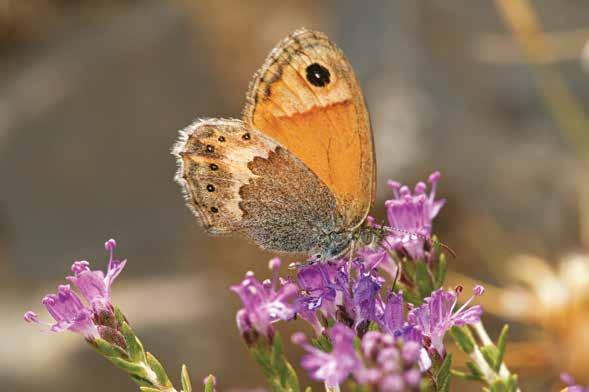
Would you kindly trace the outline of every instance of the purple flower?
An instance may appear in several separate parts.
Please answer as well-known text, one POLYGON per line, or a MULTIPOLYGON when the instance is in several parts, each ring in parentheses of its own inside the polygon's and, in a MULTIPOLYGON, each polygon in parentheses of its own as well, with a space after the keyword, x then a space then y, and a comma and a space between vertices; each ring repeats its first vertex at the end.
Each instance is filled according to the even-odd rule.
POLYGON ((405 324, 404 303, 402 292, 396 294, 391 292, 388 297, 382 314, 378 321, 380 326, 383 331, 394 335, 400 331, 405 324))
POLYGON ((385 271, 393 280, 397 274, 397 265, 390 255, 390 251, 384 243, 385 246, 381 246, 373 248, 369 246, 359 249, 358 253, 366 269, 371 270, 376 268, 385 271))
POLYGON ((353 300, 355 320, 354 327, 357 327, 361 323, 367 321, 372 321, 377 319, 376 312, 377 295, 382 285, 382 281, 368 272, 369 273, 360 272, 360 276, 353 289, 353 300))
POLYGON ((339 271, 338 265, 334 263, 317 263, 300 269, 297 274, 297 280, 301 293, 297 301, 299 311, 313 311, 320 308, 328 317, 334 315, 336 310, 335 304, 336 294, 336 277, 339 271))
POLYGON ((106 276, 102 270, 90 270, 88 261, 78 261, 74 262, 71 268, 74 275, 65 278, 77 288, 91 305, 97 299, 110 301, 110 294, 111 286, 113 282, 123 269, 126 264, 126 260, 121 261, 114 259, 114 250, 116 247, 115 239, 111 239, 105 243, 105 249, 110 252, 106 276))
POLYGON ((338 265, 334 263, 318 263, 301 268, 297 274, 297 280, 300 291, 295 303, 298 315, 312 326, 317 336, 321 336, 324 332, 324 328, 316 314, 319 310, 326 318, 335 318, 337 309, 336 302, 337 286, 335 282, 338 274, 338 265))
POLYGON ((242 336, 248 340, 248 336, 252 334, 260 333, 271 339, 273 336, 273 331, 272 324, 280 320, 290 320, 296 315, 296 309, 294 305, 288 301, 296 295, 298 289, 294 283, 282 280, 278 275, 278 271, 281 263, 277 257, 270 261, 269 266, 273 273, 272 281, 268 280, 261 282, 255 278, 253 272, 246 273, 245 279, 238 285, 231 286, 231 290, 235 292, 240 298, 244 306, 237 314, 237 324, 242 336))
POLYGON ((406 342, 412 341, 417 343, 421 347, 418 361, 420 370, 425 371, 431 367, 431 360, 427 351, 422 345, 423 336, 420 327, 408 323, 405 318, 405 306, 402 292, 400 291, 396 294, 391 292, 388 297, 382 313, 378 320, 378 324, 383 332, 390 334, 398 340, 406 342))
POLYGON ((474 293, 458 310, 454 310, 457 302, 458 296, 462 289, 459 287, 453 291, 445 291, 441 289, 435 290, 430 297, 425 298, 424 303, 417 308, 411 310, 408 315, 409 323, 419 328, 424 335, 431 339, 432 345, 440 355, 444 356, 444 349, 443 340, 446 333, 452 326, 462 326, 468 324, 478 323, 483 312, 481 305, 468 306, 473 299, 484 291, 481 286, 477 286, 473 291, 474 293))
POLYGON ((412 341, 421 342, 422 336, 420 328, 407 322, 405 319, 405 306, 402 292, 400 291, 396 294, 391 292, 388 297, 382 313, 378 320, 379 325, 382 331, 391 334, 396 338, 400 338, 406 341, 412 341))
POLYGON ((358 260, 354 260, 352 270, 348 271, 346 264, 348 260, 341 259, 329 264, 316 264, 302 268, 297 275, 297 280, 301 291, 296 301, 298 314, 312 326, 318 335, 322 334, 324 328, 319 322, 317 315, 318 310, 326 319, 334 319, 356 329, 362 326, 367 326, 369 321, 376 321, 378 317, 380 298, 379 292, 385 280, 376 274, 377 270, 368 268, 358 260))
POLYGON ((329 333, 333 348, 329 353, 322 351, 306 342, 306 336, 302 333, 295 333, 292 338, 293 342, 302 346, 309 353, 302 357, 301 363, 302 367, 310 373, 311 378, 325 382, 328 387, 335 387, 341 383, 354 371, 360 366, 360 361, 358 356, 354 349, 354 340, 355 334, 351 329, 339 323, 332 327, 329 333))
POLYGON ((108 334, 111 338, 106 339, 110 341, 119 340, 118 333, 115 329, 116 325, 113 308, 110 299, 110 291, 112 283, 125 266, 126 261, 114 260, 113 253, 117 243, 111 239, 105 243, 106 250, 110 252, 108 267, 106 275, 101 271, 92 271, 87 261, 75 261, 71 268, 74 275, 65 278, 78 289, 81 295, 88 303, 83 303, 79 296, 71 289, 70 285, 59 285, 56 294, 49 294, 43 298, 42 303, 54 320, 55 324, 42 323, 34 312, 30 311, 25 313, 24 318, 26 322, 44 324, 49 326, 51 331, 56 332, 67 330, 81 334, 90 339, 108 334))
POLYGON ((37 315, 31 311, 26 312, 24 316, 24 320, 30 323, 34 323, 43 324, 49 326, 51 331, 56 332, 60 332, 66 330, 81 334, 87 338, 98 337, 98 330, 92 319, 93 315, 92 311, 84 306, 80 299, 71 289, 69 285, 59 285, 57 293, 47 295, 43 298, 42 303, 55 321, 55 324, 44 323, 40 321, 37 315))
POLYGON ((363 337, 361 346, 364 359, 364 364, 356 370, 354 374, 356 379, 360 384, 377 387, 378 391, 405 391, 418 390, 421 379, 421 372, 419 368, 420 353, 422 349, 420 343, 413 341, 404 341, 395 338, 392 334, 370 331, 363 337))
POLYGON ((435 200, 437 183, 441 176, 439 172, 434 172, 429 177, 428 182, 433 186, 428 196, 426 192, 427 186, 422 181, 416 184, 413 194, 408 187, 393 181, 389 181, 389 185, 393 190, 395 198, 385 201, 389 225, 393 231, 383 240, 385 247, 397 250, 405 250, 412 259, 425 260, 427 256, 424 249, 425 241, 430 238, 432 231, 432 222, 444 205, 445 200, 435 200))

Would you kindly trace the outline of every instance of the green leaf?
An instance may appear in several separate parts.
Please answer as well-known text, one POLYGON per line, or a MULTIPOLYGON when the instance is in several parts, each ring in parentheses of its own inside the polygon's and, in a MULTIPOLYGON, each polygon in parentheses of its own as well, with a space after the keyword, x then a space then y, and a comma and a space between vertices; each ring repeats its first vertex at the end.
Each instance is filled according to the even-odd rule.
POLYGON ((430 242, 431 245, 432 251, 433 254, 437 254, 440 252, 441 248, 440 241, 437 235, 433 234, 429 242, 430 242))
POLYGON ((299 392, 300 388, 298 378, 294 369, 286 359, 283 354, 281 338, 277 332, 273 340, 272 346, 262 345, 253 346, 249 349, 254 358, 261 368, 269 384, 272 391, 279 392, 283 391, 292 392, 299 392))
POLYGON ((447 260, 444 253, 441 253, 439 257, 438 266, 437 264, 435 283, 434 288, 436 289, 442 287, 444 283, 446 274, 447 266, 447 260))
POLYGON ((127 358, 127 353, 119 347, 110 343, 105 340, 101 338, 95 338, 88 343, 101 355, 106 357, 127 358))
POLYGON ((415 261, 415 277, 418 290, 420 296, 422 300, 427 297, 430 296, 433 290, 433 285, 432 280, 429 273, 427 264, 422 261, 415 261))
POLYGON ((464 380, 472 380, 471 376, 470 374, 465 372, 452 369, 450 371, 453 376, 460 378, 464 380))
POLYGON ((507 385, 505 381, 501 379, 500 379, 493 382, 489 385, 490 387, 490 391, 493 392, 508 392, 509 390, 507 385))
POLYGON ((329 352, 332 350, 332 346, 331 342, 325 335, 321 335, 320 337, 311 339, 311 343, 312 345, 322 350, 322 351, 329 352))
POLYGON ((403 293, 403 297, 405 301, 412 304, 416 306, 420 306, 423 302, 419 295, 415 294, 408 290, 404 290, 403 293))
POLYGON ((125 340, 127 344, 127 351, 132 362, 146 362, 146 355, 142 344, 138 338, 127 323, 123 322, 121 325, 121 331, 125 340))
MULTIPOLYGON (((209 375, 205 380, 204 392, 214 392, 215 388, 215 380, 213 375, 209 375)), ((185 389, 184 392, 188 392, 190 391, 185 389)))
POLYGON ((282 340, 280 334, 277 332, 275 335, 272 346, 272 353, 271 362, 274 364, 278 362, 279 362, 283 352, 282 340))
POLYGON ((285 391, 299 392, 300 390, 298 378, 296 372, 290 363, 285 360, 286 369, 283 376, 281 377, 283 381, 282 384, 286 387, 285 391))
POLYGON ((518 388, 518 379, 517 375, 513 374, 509 376, 506 383, 507 383, 508 391, 511 392, 517 392, 518 388))
POLYGON ((148 379, 135 375, 130 375, 130 376, 135 383, 139 385, 140 388, 143 387, 153 388, 154 386, 148 379))
POLYGON ((509 327, 506 323, 502 328, 501 332, 498 339, 497 346, 498 352, 497 359, 496 368, 493 369, 497 372, 498 372, 503 360, 506 348, 507 336, 509 331, 509 327))
POLYGON ((114 306, 115 317, 119 325, 121 325, 124 323, 126 323, 126 319, 124 315, 118 306, 114 306))
POLYGON ((452 369, 451 370, 451 374, 456 377, 460 378, 464 380, 475 381, 483 381, 483 379, 479 377, 475 376, 474 376, 470 373, 465 372, 452 369))
POLYGON ((165 370, 159 361, 151 353, 147 352, 146 357, 147 363, 151 369, 156 375, 158 382, 163 386, 170 386, 172 385, 167 375, 165 370))
POLYGON ((141 386, 139 387, 142 392, 161 392, 160 389, 149 387, 143 386, 141 386))
POLYGON ((470 354, 474 351, 475 345, 473 338, 470 332, 466 326, 458 327, 454 325, 451 329, 451 334, 454 340, 460 349, 465 353, 470 354))
POLYGON ((272 379, 274 371, 270 358, 270 351, 261 347, 252 346, 250 350, 252 355, 258 364, 261 368, 264 375, 269 381, 272 379))
POLYGON ((484 358, 487 363, 492 369, 496 369, 500 366, 500 362, 498 362, 499 352, 499 351, 495 345, 491 344, 483 346, 479 348, 484 358))
POLYGON ((470 376, 471 376, 473 380, 477 380, 482 381, 484 380, 484 375, 482 371, 480 369, 477 364, 473 363, 474 362, 467 361, 466 364, 470 371, 470 376))
POLYGON ((354 336, 353 343, 354 350, 359 353, 362 353, 362 343, 361 339, 357 336, 354 336))
POLYGON ((284 356, 283 353, 282 341, 279 333, 275 334, 272 350, 272 364, 277 373, 280 387, 278 390, 290 391, 295 392, 300 390, 298 378, 294 369, 284 356))
POLYGON ((416 262, 407 260, 405 257, 402 261, 402 270, 403 274, 407 277, 410 282, 414 282, 416 279, 416 265, 415 267, 416 262))
POLYGON ((436 378, 436 383, 438 386, 438 390, 442 392, 446 392, 449 390, 449 386, 451 377, 451 373, 450 373, 452 358, 451 354, 447 354, 444 360, 437 373, 436 378))
POLYGON ((145 368, 140 364, 134 363, 123 359, 118 357, 106 357, 108 360, 120 369, 132 375, 136 375, 143 378, 147 378, 147 373, 145 368))
POLYGON ((419 389, 422 392, 427 392, 434 391, 436 390, 433 381, 431 377, 422 377, 420 384, 419 389))
MULTIPOLYGON (((183 392, 191 392, 192 388, 190 379, 187 367, 184 363, 182 366, 181 373, 181 381, 183 392)), ((213 375, 209 375, 210 378, 213 375)))

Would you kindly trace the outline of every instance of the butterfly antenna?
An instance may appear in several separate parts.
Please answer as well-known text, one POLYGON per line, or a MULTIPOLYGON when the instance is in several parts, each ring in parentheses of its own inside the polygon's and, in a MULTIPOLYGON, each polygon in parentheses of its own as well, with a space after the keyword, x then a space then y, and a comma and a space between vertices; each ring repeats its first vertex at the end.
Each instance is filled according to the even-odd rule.
POLYGON ((440 241, 434 239, 430 239, 432 242, 440 246, 446 250, 451 255, 453 259, 457 259, 457 255, 455 251, 450 247, 444 243, 440 241))
POLYGON ((381 225, 383 231, 395 232, 399 232, 405 234, 415 236, 425 241, 433 243, 440 246, 446 250, 451 255, 453 259, 457 259, 457 255, 454 250, 444 243, 436 239, 430 238, 426 236, 419 233, 416 233, 393 227, 388 227, 381 225))

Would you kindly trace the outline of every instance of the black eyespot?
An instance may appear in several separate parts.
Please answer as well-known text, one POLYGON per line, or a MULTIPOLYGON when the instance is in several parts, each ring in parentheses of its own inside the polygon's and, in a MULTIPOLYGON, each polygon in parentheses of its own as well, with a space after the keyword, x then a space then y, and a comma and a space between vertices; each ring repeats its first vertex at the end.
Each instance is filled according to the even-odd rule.
POLYGON ((226 140, 224 136, 220 136, 218 139, 219 142, 225 142, 225 140, 226 140))
POLYGON ((210 153, 214 152, 214 147, 211 145, 207 145, 206 147, 206 151, 210 153))
POLYGON ((249 133, 245 133, 242 137, 244 140, 250 140, 251 136, 249 133))
POLYGON ((322 87, 330 83, 330 74, 329 70, 325 67, 317 63, 314 63, 306 67, 306 77, 309 82, 313 85, 318 87, 322 87))
POLYGON ((211 207, 210 210, 211 212, 216 213, 218 212, 218 208, 215 207, 211 207))
POLYGON ((207 191, 212 192, 216 189, 215 188, 212 184, 208 184, 207 187, 207 191))
POLYGON ((209 167, 210 167, 210 169, 214 171, 218 170, 218 165, 217 165, 213 163, 211 163, 209 167))

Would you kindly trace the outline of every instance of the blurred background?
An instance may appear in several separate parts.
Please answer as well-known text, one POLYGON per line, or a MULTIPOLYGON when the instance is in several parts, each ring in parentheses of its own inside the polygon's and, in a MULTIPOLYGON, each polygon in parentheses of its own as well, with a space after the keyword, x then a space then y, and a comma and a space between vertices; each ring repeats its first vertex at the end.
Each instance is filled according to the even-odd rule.
MULTIPOLYGON (((195 384, 211 371, 217 375, 221 390, 265 388, 261 372, 250 359, 235 327, 234 315, 240 304, 227 287, 240 281, 248 269, 266 277, 269 254, 238 238, 207 237, 185 206, 173 178, 175 163, 169 151, 179 129, 201 116, 239 117, 249 80, 276 42, 301 25, 326 32, 344 51, 355 68, 371 112, 378 164, 378 204, 372 214, 382 220, 389 178, 413 184, 438 168, 443 174, 440 194, 449 201, 436 222, 435 231, 457 253, 447 285, 485 283, 489 291, 481 299, 487 311, 485 322, 493 338, 505 321, 512 326, 506 362, 520 377, 523 390, 558 390, 558 374, 565 369, 588 385, 589 335, 589 200, 587 176, 589 161, 589 9, 585 1, 464 0, 302 1, 136 1, 0 0, 0 336, 0 385, 9 391, 136 391, 135 385, 72 334, 48 335, 22 321, 22 313, 30 308, 44 315, 39 299, 61 282, 74 259, 87 259, 102 268, 107 260, 102 243, 112 236, 119 241, 118 255, 130 259, 124 274, 115 285, 114 295, 149 350, 156 353, 176 381, 181 363, 188 363, 195 384)), ((479 390, 479 385, 453 381, 456 390, 479 390)), ((301 351, 289 350, 295 364, 301 351)), ((287 335, 302 324, 286 326, 287 335)))

